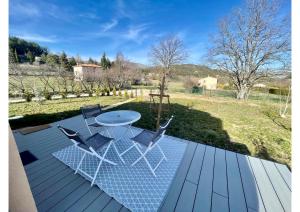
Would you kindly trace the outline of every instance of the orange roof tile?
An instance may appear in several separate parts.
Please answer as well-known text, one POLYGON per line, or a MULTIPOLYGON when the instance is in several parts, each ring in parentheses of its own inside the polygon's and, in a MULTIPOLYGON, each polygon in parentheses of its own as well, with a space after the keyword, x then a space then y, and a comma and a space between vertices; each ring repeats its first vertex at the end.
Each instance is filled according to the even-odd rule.
POLYGON ((101 66, 94 64, 80 64, 75 66, 76 67, 90 67, 101 68, 101 66))

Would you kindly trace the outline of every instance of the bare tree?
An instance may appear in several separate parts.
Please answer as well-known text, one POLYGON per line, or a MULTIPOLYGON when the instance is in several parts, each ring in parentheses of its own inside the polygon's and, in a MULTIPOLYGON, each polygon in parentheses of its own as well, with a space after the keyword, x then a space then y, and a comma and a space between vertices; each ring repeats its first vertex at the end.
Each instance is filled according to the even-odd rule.
POLYGON ((47 74, 47 72, 42 72, 41 75, 38 76, 43 85, 44 86, 43 91, 47 91, 48 87, 52 92, 54 95, 55 93, 55 84, 54 86, 53 79, 51 82, 51 78, 53 78, 53 76, 47 74))
POLYGON ((157 119, 156 128, 158 129, 159 128, 162 109, 162 102, 165 89, 166 82, 166 78, 169 74, 171 70, 174 65, 182 63, 186 58, 187 57, 187 53, 184 48, 183 43, 178 37, 174 36, 170 36, 162 40, 156 45, 153 46, 150 52, 150 59, 152 60, 153 64, 159 68, 160 72, 160 78, 159 95, 160 93, 159 101, 157 119))
POLYGON ((283 64, 290 63, 290 19, 279 14, 280 4, 275 0, 247 0, 245 8, 240 8, 233 11, 228 17, 221 20, 219 27, 219 31, 213 39, 212 46, 209 51, 209 60, 220 69, 228 73, 237 91, 237 99, 247 99, 250 90, 257 80, 267 76, 271 69, 280 69, 283 64))
POLYGON ((73 76, 73 73, 69 74, 71 73, 64 70, 65 69, 60 68, 60 70, 58 72, 58 76, 56 77, 57 83, 59 88, 62 88, 62 94, 66 97, 68 90, 68 86, 71 76, 73 76))

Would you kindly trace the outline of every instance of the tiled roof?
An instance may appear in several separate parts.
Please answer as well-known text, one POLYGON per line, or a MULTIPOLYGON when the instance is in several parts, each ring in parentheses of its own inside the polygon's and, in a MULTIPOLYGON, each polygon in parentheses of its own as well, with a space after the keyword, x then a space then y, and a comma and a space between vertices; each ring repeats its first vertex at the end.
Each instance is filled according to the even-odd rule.
POLYGON ((94 64, 80 64, 73 67, 90 67, 101 68, 101 66, 94 64))

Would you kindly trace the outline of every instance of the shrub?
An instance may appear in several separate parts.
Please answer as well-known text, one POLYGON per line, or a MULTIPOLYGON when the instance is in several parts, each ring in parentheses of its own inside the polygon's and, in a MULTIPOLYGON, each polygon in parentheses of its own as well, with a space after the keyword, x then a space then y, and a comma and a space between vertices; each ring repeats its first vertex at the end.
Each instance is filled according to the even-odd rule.
POLYGON ((24 93, 24 96, 27 102, 31 102, 33 97, 34 97, 34 94, 31 93, 27 91, 24 93))
POLYGON ((183 84, 185 89, 189 90, 190 92, 192 89, 192 88, 198 85, 198 80, 194 77, 187 77, 184 79, 184 83, 183 84))
POLYGON ((125 91, 125 98, 128 99, 129 97, 128 91, 126 89, 125 91))
POLYGON ((203 88, 202 87, 194 86, 193 85, 192 92, 192 93, 196 93, 201 94, 203 93, 203 88))
POLYGON ((281 95, 287 96, 289 92, 289 90, 288 89, 284 89, 283 87, 283 89, 275 88, 270 88, 269 91, 270 94, 281 95))
POLYGON ((121 88, 120 90, 119 88, 118 95, 118 96, 122 96, 121 88))
POLYGON ((46 100, 51 100, 51 95, 49 91, 47 90, 45 90, 43 94, 46 100))
POLYGON ((113 89, 113 96, 117 96, 116 88, 114 86, 113 89))
POLYGON ((98 87, 95 92, 96 96, 99 97, 101 92, 101 89, 98 87))
POLYGON ((81 88, 77 87, 75 87, 74 92, 74 94, 78 97, 80 97, 82 90, 81 88))
POLYGON ((106 90, 105 88, 101 90, 101 96, 105 96, 106 90))
POLYGON ((110 88, 108 88, 110 87, 106 88, 106 92, 107 96, 110 96, 110 88))
POLYGON ((131 89, 130 98, 134 98, 133 89, 132 91, 131 89))
POLYGON ((61 93, 60 91, 60 94, 64 100, 67 96, 67 92, 66 91, 62 91, 61 93))

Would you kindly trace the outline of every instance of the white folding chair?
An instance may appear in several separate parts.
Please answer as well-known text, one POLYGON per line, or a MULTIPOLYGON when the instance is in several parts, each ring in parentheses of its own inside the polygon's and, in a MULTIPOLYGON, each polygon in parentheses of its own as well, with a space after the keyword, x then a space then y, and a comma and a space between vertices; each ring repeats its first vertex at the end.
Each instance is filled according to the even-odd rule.
POLYGON ((173 118, 173 115, 165 124, 161 125, 159 129, 155 132, 147 130, 144 130, 140 133, 131 139, 133 143, 134 144, 120 154, 120 158, 121 157, 132 149, 135 148, 140 153, 140 157, 135 161, 131 164, 133 166, 138 163, 141 159, 144 159, 152 174, 156 177, 155 171, 163 161, 164 160, 168 161, 167 160, 167 158, 165 154, 159 144, 162 139, 164 136, 166 130, 173 118), (160 152, 162 156, 162 157, 154 168, 152 166, 146 156, 150 152, 155 148, 156 146, 160 152), (146 149, 143 153, 142 149, 143 150, 142 146, 146 147, 146 149))
POLYGON ((86 125, 91 135, 93 134, 91 128, 92 127, 98 128, 103 126, 95 122, 95 117, 96 117, 102 113, 102 112, 101 108, 99 104, 95 104, 97 105, 92 105, 84 106, 80 108, 86 125))
POLYGON ((77 148, 84 152, 83 156, 82 156, 78 165, 75 171, 75 175, 78 171, 80 171, 92 179, 91 185, 92 187, 99 171, 100 167, 104 161, 105 162, 108 163, 112 165, 116 165, 118 164, 106 158, 107 153, 112 145, 114 146, 113 139, 111 138, 106 137, 98 133, 95 134, 91 136, 86 139, 83 139, 79 133, 61 126, 57 126, 74 144, 77 148), (95 172, 93 176, 90 175, 80 168, 84 159, 87 154, 97 157, 99 159, 99 163, 95 172), (104 155, 101 155, 97 152, 106 146, 107 146, 103 154, 104 155))

